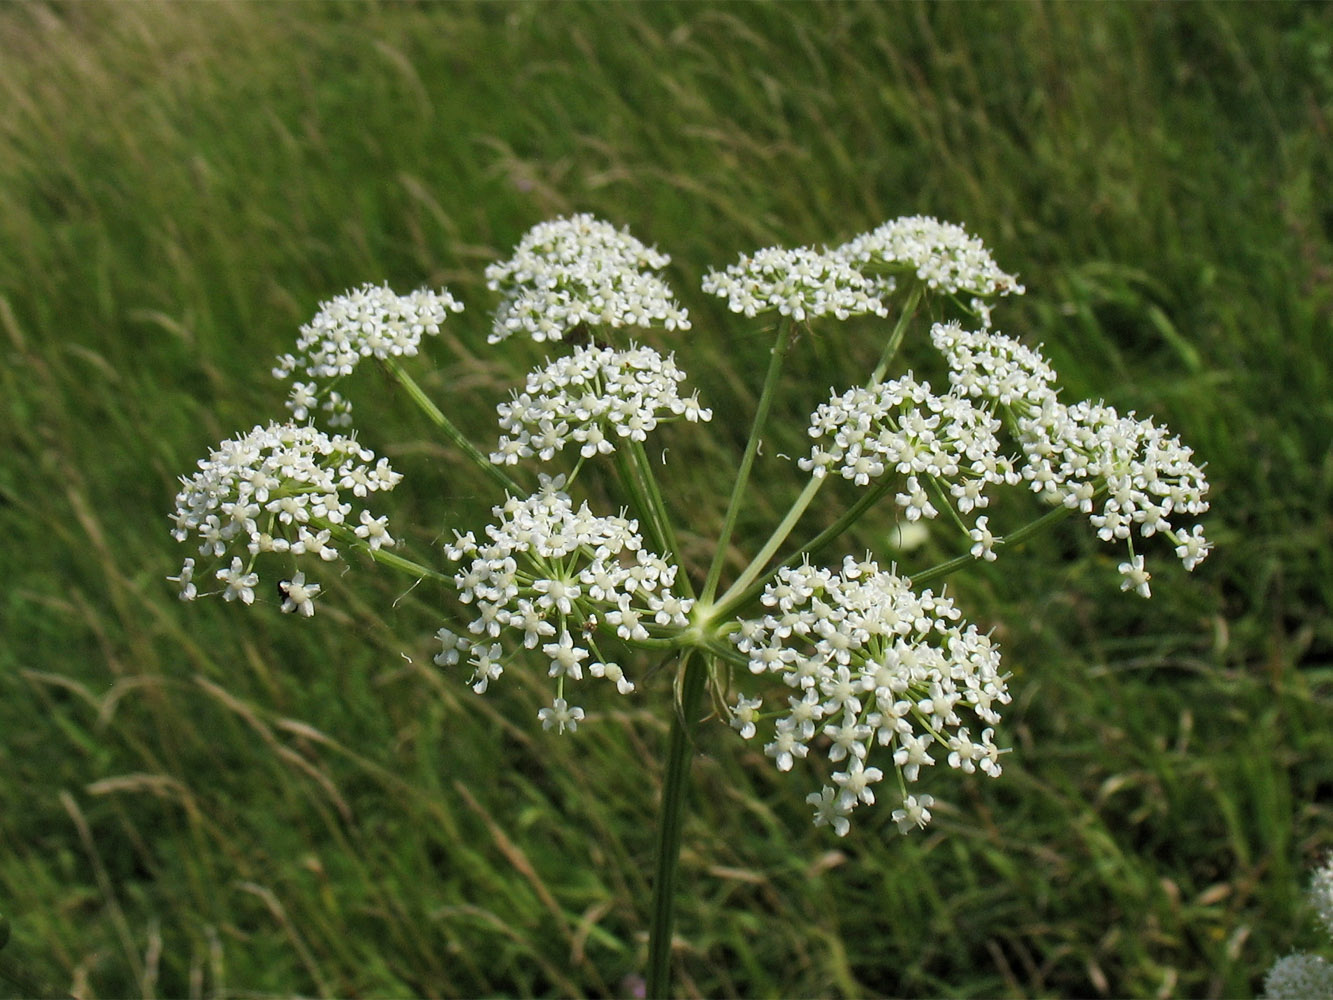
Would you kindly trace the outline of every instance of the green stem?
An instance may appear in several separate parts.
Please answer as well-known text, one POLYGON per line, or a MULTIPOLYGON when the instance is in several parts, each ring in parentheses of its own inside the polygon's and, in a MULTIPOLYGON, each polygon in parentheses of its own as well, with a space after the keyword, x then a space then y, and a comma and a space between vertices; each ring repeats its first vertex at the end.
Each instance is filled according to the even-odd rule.
POLYGON ((665 536, 654 510, 650 506, 638 471, 622 442, 615 450, 615 464, 622 483, 629 496, 630 505, 643 527, 651 537, 655 547, 662 548, 665 542, 665 536))
POLYGON ((896 484, 894 479, 886 475, 876 486, 868 490, 846 511, 827 528, 783 560, 783 565, 789 564, 809 553, 816 551, 843 533, 872 507, 880 501, 896 484))
POLYGON ((585 465, 586 459, 580 454, 572 469, 566 476, 564 490, 568 493, 580 472, 585 465))
POLYGON ((445 574, 383 549, 372 549, 367 545, 363 545, 362 549, 372 560, 420 579, 427 578, 445 583, 451 586, 455 586, 453 576, 445 574))
POLYGON ((677 579, 688 597, 694 597, 692 584, 681 567, 678 544, 664 500, 641 443, 624 440, 614 451, 617 469, 630 497, 632 506, 641 523, 648 531, 659 554, 678 567, 677 579))
POLYGON ((914 280, 901 313, 880 360, 871 377, 870 384, 874 385, 882 379, 890 363, 900 347, 908 325, 924 293, 924 286, 920 281, 914 280))
POLYGON ((970 538, 970 530, 955 507, 951 497, 944 487, 944 481, 932 475, 926 474, 930 486, 943 511, 947 512, 949 518, 961 532, 964 538, 970 538))
POLYGON ((762 571, 769 560, 791 533, 800 517, 805 511, 828 476, 811 478, 802 492, 793 503, 787 514, 760 551, 732 585, 718 600, 718 606, 726 606, 735 595, 745 591, 762 571))
POLYGON ((739 515, 751 470, 758 450, 784 360, 794 338, 795 324, 788 316, 779 323, 777 339, 771 353, 770 363, 741 465, 737 475, 712 563, 700 599, 704 605, 711 603, 717 589, 732 533, 739 515))
MULTIPOLYGON (((830 526, 803 545, 783 557, 774 568, 791 565, 810 553, 816 551, 843 533, 887 493, 894 481, 886 475, 873 489, 868 490, 830 526)), ((725 598, 717 603, 711 617, 713 621, 726 620, 739 608, 744 606, 756 597, 766 583, 768 575, 756 582, 752 582, 745 590, 731 587, 725 598)))
MULTIPOLYGON (((1077 509, 1061 505, 1051 510, 1040 517, 1005 536, 995 538, 996 545, 1012 546, 1020 544, 1038 531, 1067 517, 1077 509)), ((966 553, 936 565, 918 574, 910 574, 910 580, 914 586, 919 586, 949 575, 962 567, 976 562, 976 557, 966 553)))
POLYGON ((395 359, 384 359, 384 364, 426 416, 441 429, 448 438, 491 478, 511 495, 519 497, 527 495, 528 491, 523 489, 465 437, 459 429, 450 421, 395 359))
POLYGON ((656 517, 663 556, 669 559, 677 568, 677 581, 687 597, 694 597, 693 586, 683 566, 677 537, 656 477, 653 472, 642 442, 630 441, 628 449, 638 473, 645 499, 650 509, 656 517))
MULTIPOLYGON (((752 585, 774 553, 787 538, 823 483, 825 476, 811 480, 759 554, 749 564, 738 579, 717 602, 718 608, 712 616, 713 620, 724 618, 736 607, 753 597, 752 585)), ((880 360, 867 385, 873 386, 879 383, 900 347, 908 325, 924 293, 924 286, 914 281, 880 360)), ((831 527, 784 559, 779 565, 788 565, 802 555, 840 533, 864 513, 884 493, 881 488, 864 497, 831 527)))
POLYGON ((708 672, 706 662, 686 652, 682 663, 683 679, 672 722, 659 817, 656 861, 649 935, 649 956, 647 986, 647 998, 664 998, 670 995, 670 973, 671 947, 686 789, 697 722, 696 715, 708 672))
POLYGON ((320 526, 328 528, 333 536, 362 552, 374 561, 404 573, 417 579, 429 578, 453 586, 455 578, 383 548, 373 549, 347 525, 322 522, 320 526))

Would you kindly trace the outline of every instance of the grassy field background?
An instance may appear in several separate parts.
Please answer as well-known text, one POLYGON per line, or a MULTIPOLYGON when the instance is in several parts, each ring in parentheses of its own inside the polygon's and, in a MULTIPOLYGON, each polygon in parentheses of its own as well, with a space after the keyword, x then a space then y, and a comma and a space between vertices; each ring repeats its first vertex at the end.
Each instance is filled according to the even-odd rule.
MULTIPOLYGON (((676 966, 682 996, 1246 996, 1276 956, 1315 943, 1301 892, 1308 868, 1333 846, 1333 381, 1329 366, 1333 304, 1333 8, 1318 4, 19 4, 0 7, 0 909, 13 926, 0 960, 0 990, 86 997, 612 995, 630 993, 644 966, 652 827, 669 692, 665 677, 634 700, 608 702, 573 739, 544 736, 533 719, 545 688, 514 673, 483 699, 429 663, 441 596, 360 566, 335 583, 312 621, 207 602, 182 606, 165 580, 182 559, 166 522, 179 477, 216 442, 281 412, 282 387, 267 371, 320 301, 365 281, 449 286, 469 304, 416 370, 476 441, 491 438, 495 404, 540 352, 487 348, 483 268, 544 217, 591 210, 674 255, 670 276, 696 323, 674 347, 723 429, 747 423, 767 336, 698 291, 703 271, 765 244, 835 243, 901 214, 929 213, 966 224, 1029 289, 996 313, 1000 328, 1045 345, 1072 394, 1159 415, 1209 463, 1217 553, 1193 576, 1161 564, 1149 603, 1118 593, 1112 553, 1075 522, 951 585, 971 620, 997 628, 1013 675, 1003 779, 934 783, 946 805, 924 835, 900 839, 883 813, 840 841, 810 827, 805 786, 716 726, 705 735, 685 838, 676 966)), ((359 397, 365 438, 411 477, 391 508, 419 552, 454 525, 476 526, 492 500, 484 482, 370 372, 359 397)), ((688 473, 669 485, 703 552, 730 484, 739 432, 666 436, 688 473)), ((864 376, 876 331, 854 324, 802 349, 807 378, 783 400, 793 446, 814 403, 864 376)), ((786 504, 779 477, 746 530, 757 531, 786 504)), ((862 528, 846 548, 882 545, 886 522, 862 528)))

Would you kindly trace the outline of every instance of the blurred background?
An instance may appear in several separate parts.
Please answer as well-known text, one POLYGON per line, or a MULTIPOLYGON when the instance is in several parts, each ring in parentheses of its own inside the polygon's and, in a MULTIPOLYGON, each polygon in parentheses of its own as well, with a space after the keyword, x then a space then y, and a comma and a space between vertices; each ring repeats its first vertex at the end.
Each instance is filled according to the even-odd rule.
MULTIPOLYGON (((246 610, 214 600, 182 605, 167 581, 186 553, 168 534, 176 481, 219 441, 285 412, 271 365, 322 301, 364 282, 450 287, 469 306, 414 365, 415 376, 480 444, 494 437, 494 406, 542 353, 534 344, 485 345, 490 297, 480 274, 538 220, 588 210, 674 255, 667 275, 695 321, 688 335, 661 336, 718 414, 710 430, 666 427, 670 501, 690 525, 684 548, 706 560, 751 411, 770 334, 699 291, 702 273, 763 245, 836 244, 895 216, 922 213, 965 224, 1029 290, 996 308, 998 328, 1044 346, 1073 398, 1156 414, 1209 464, 1215 555, 1191 576, 1160 552, 1151 601, 1119 593, 1115 551, 1076 520, 949 583, 968 618, 1000 637, 1016 694, 1000 737, 1014 749, 998 782, 938 777, 936 822, 904 839, 880 807, 840 840, 810 826, 811 771, 786 774, 720 724, 704 727, 685 838, 675 963, 679 993, 698 996, 1245 996, 1277 955, 1318 943, 1301 896, 1309 868, 1333 846, 1333 500, 1330 316, 1333 308, 1333 7, 1322 4, 887 4, 850 3, 32 4, 0 5, 0 908, 12 930, 0 959, 0 993, 72 993, 80 997, 627 995, 642 985, 655 811, 671 681, 663 672, 635 697, 594 702, 576 737, 553 738, 535 723, 546 683, 511 670, 483 699, 430 663, 444 595, 359 563, 329 586, 315 619, 280 616, 275 593, 246 610)), ((354 387, 363 439, 410 477, 384 508, 416 553, 485 519, 492 491, 381 376, 369 369, 354 387)), ((866 376, 884 336, 874 323, 849 323, 799 345, 772 453, 798 448, 812 406, 866 376)), ((737 547, 752 550, 800 484, 772 454, 737 547)), ((845 542, 890 559, 891 511, 845 542)), ((944 537, 898 557, 906 567, 954 554, 944 537)), ((905 360, 922 373, 935 363, 916 341, 905 360)))

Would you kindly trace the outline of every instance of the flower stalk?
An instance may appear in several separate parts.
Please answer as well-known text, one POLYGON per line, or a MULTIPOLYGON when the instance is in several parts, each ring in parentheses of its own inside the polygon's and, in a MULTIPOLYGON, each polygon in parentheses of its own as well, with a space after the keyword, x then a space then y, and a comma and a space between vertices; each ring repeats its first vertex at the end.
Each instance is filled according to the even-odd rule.
POLYGON ((779 324, 775 343, 770 352, 770 360, 744 454, 735 479, 712 561, 701 594, 702 603, 709 606, 715 596, 733 532, 742 507, 752 468, 760 446, 785 359, 791 347, 795 332, 795 321, 785 317, 779 324))
MULTIPOLYGON (((659 545, 677 566, 683 566, 678 538, 657 478, 653 472, 646 452, 641 442, 631 442, 628 450, 633 467, 643 488, 642 492, 647 506, 658 526, 655 534, 659 536, 659 545)), ((695 595, 688 573, 683 571, 678 576, 680 587, 685 594, 691 598, 695 595)))
POLYGON ((800 518, 805 512, 824 483, 824 479, 820 477, 811 477, 771 536, 726 592, 717 599, 716 617, 726 618, 729 610, 745 602, 736 600, 738 594, 743 594, 759 578, 768 562, 790 535, 800 518))
POLYGON ((872 385, 881 381, 886 373, 890 364, 900 348, 910 323, 924 294, 924 290, 919 283, 913 282, 909 290, 901 312, 893 330, 888 339, 880 359, 872 373, 869 383, 872 385))
POLYGON ((446 438, 508 494, 517 496, 523 493, 523 489, 474 445, 444 414, 397 360, 388 359, 384 362, 387 369, 405 390, 411 400, 444 434, 446 438))
POLYGON ((708 672, 703 658, 687 652, 681 659, 679 698, 675 701, 663 778, 662 796, 658 819, 656 855, 650 916, 647 998, 665 998, 671 995, 670 967, 681 841, 692 750, 698 725, 697 715, 708 672))

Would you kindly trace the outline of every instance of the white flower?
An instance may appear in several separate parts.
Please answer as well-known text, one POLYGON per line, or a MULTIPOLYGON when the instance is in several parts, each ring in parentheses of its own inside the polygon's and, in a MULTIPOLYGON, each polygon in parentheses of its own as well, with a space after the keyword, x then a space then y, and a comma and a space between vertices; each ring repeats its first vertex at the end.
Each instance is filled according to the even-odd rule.
POLYGON ((1177 544, 1175 552, 1187 571, 1191 571, 1206 558, 1214 545, 1204 537, 1202 525, 1195 525, 1189 535, 1183 532, 1167 533, 1177 544))
POLYGON ((1320 921, 1329 935, 1333 937, 1333 856, 1330 856, 1314 873, 1308 895, 1320 921))
POLYGON ((467 653, 472 644, 470 640, 453 632, 446 627, 442 627, 436 632, 436 637, 442 644, 442 650, 433 657, 433 661, 442 668, 456 665, 460 660, 462 655, 467 653))
MULTIPOLYGON (((856 237, 832 252, 872 274, 912 273, 932 290, 951 295, 966 294, 982 298, 1024 293, 1024 288, 1014 277, 1000 270, 981 240, 969 235, 963 227, 924 216, 910 216, 887 222, 873 231, 856 237)), ((982 307, 983 303, 973 303, 974 307, 982 307)))
POLYGON ((360 516, 360 524, 353 533, 367 541, 371 550, 377 550, 383 547, 392 547, 396 542, 387 530, 387 515, 375 519, 368 511, 362 510, 360 516))
POLYGON ((490 457, 495 464, 515 464, 521 458, 536 454, 545 461, 571 443, 580 447, 583 458, 614 452, 617 438, 642 442, 658 423, 681 417, 690 421, 710 420, 712 411, 700 406, 696 395, 683 398, 678 389, 685 376, 671 356, 665 358, 650 348, 633 346, 626 351, 584 346, 528 375, 525 391, 498 407, 501 436, 495 452, 490 457))
POLYGON ((287 404, 296 421, 305 421, 319 404, 327 414, 330 426, 348 426, 351 422, 351 404, 330 386, 351 372, 363 358, 412 357, 418 353, 421 335, 436 335, 450 312, 462 312, 463 306, 444 288, 437 292, 423 289, 399 296, 387 286, 367 284, 321 304, 317 316, 301 328, 295 353, 279 356, 273 374, 286 380, 299 372, 306 381, 294 382, 287 404))
MULTIPOLYGON (((564 682, 581 680, 585 669, 592 677, 612 680, 622 695, 635 691, 620 665, 598 651, 596 635, 611 633, 630 643, 675 634, 688 625, 693 601, 671 592, 677 569, 644 548, 635 520, 594 515, 585 503, 576 509, 561 489, 564 477, 544 477, 541 490, 525 499, 511 497, 492 510, 497 520, 486 528, 483 542, 468 533, 446 547, 446 555, 461 564, 453 579, 461 602, 474 608, 476 616, 467 626, 471 634, 497 639, 483 658, 472 646, 474 673, 470 683, 480 692, 501 674, 498 662, 505 640, 532 650, 540 644, 551 674, 564 682)), ((441 630, 446 656, 452 652, 453 632, 441 630)))
POLYGON ((589 652, 585 649, 575 646, 571 634, 567 631, 562 633, 557 643, 548 643, 542 647, 542 653, 550 659, 549 675, 553 677, 558 676, 567 676, 574 680, 579 680, 582 676, 581 661, 588 658, 589 652))
MULTIPOLYGON (((1189 569, 1205 558, 1211 546, 1197 525, 1189 536, 1177 532, 1171 520, 1181 515, 1196 516, 1208 510, 1208 484, 1202 468, 1193 461, 1193 451, 1150 419, 1139 419, 1132 413, 1122 418, 1114 408, 1100 403, 1083 402, 1066 407, 1052 399, 1032 414, 1018 418, 1016 429, 1027 461, 1020 471, 1032 490, 1044 499, 1083 511, 1104 541, 1128 541, 1134 531, 1145 539, 1160 533, 1176 545, 1176 552, 1189 569)), ((1147 597, 1147 576, 1141 556, 1121 565, 1121 573, 1137 592, 1147 597)))
POLYGON ((525 234, 509 260, 486 267, 487 287, 502 294, 488 341, 495 344, 516 332, 525 332, 536 341, 560 341, 577 326, 644 327, 662 326, 669 330, 689 330, 688 312, 676 303, 669 287, 653 272, 666 266, 671 258, 648 247, 628 233, 587 214, 540 223, 525 234))
MULTIPOLYGON (((1127 540, 1135 530, 1144 539, 1160 533, 1169 540, 1187 570, 1191 570, 1206 558, 1212 547, 1198 524, 1188 533, 1173 526, 1173 518, 1206 512, 1208 485, 1202 467, 1194 462, 1192 450, 1151 420, 1119 415, 1112 406, 1084 401, 1067 407, 1058 399, 1057 375, 1040 353, 994 331, 967 332, 956 324, 935 324, 931 338, 950 363, 953 388, 1004 413, 1026 459, 1019 472, 1033 491, 1049 502, 1074 508, 1087 515, 1103 540, 1127 540)), ((1124 587, 1148 596, 1148 577, 1141 556, 1121 565, 1124 587)))
POLYGON ((975 527, 968 532, 973 543, 970 553, 973 557, 993 561, 997 558, 994 548, 996 539, 987 527, 988 517, 984 515, 977 519, 975 527))
POLYGON ((934 805, 934 798, 928 794, 919 796, 908 795, 904 798, 902 808, 895 810, 890 817, 898 826, 901 833, 906 834, 910 832, 913 827, 924 828, 929 822, 932 817, 930 807, 934 805))
POLYGON ((281 592, 285 595, 281 610, 288 613, 298 611, 308 618, 314 614, 313 598, 320 592, 321 588, 319 584, 305 582, 305 578, 303 572, 296 572, 290 580, 282 581, 279 585, 281 592))
MULTIPOLYGON (((918 780, 920 766, 933 766, 935 762, 927 750, 933 741, 932 735, 917 736, 909 733, 899 735, 899 745, 893 756, 894 763, 902 772, 905 779, 910 782, 918 780)), ((950 766, 958 766, 951 759, 950 766)))
POLYGON ((875 797, 870 786, 883 778, 883 771, 874 767, 865 767, 860 757, 853 756, 848 759, 847 770, 832 774, 834 782, 842 788, 840 796, 841 803, 850 810, 859 802, 874 805, 875 797))
POLYGON ((730 724, 738 732, 742 739, 748 740, 753 738, 756 732, 756 724, 762 704, 762 699, 748 699, 743 696, 738 696, 736 705, 730 714, 730 724))
POLYGON ((1310 1000, 1333 997, 1333 964, 1322 957, 1307 953, 1295 953, 1277 960, 1267 973, 1264 982, 1264 997, 1268 1000, 1310 1000))
POLYGON ((551 707, 544 708, 539 711, 538 716, 545 731, 554 728, 562 734, 567 729, 571 732, 577 731, 578 723, 584 719, 584 710, 579 707, 570 707, 564 698, 556 698, 551 707))
MULTIPOLYGON (((797 693, 789 699, 790 713, 776 717, 774 739, 764 749, 783 772, 808 753, 817 734, 824 735, 827 760, 846 764, 832 779, 840 789, 835 803, 812 797, 828 824, 843 819, 860 804, 873 803, 872 785, 884 776, 874 759, 882 747, 906 784, 917 781, 921 769, 936 763, 930 749, 941 743, 950 750, 949 765, 967 773, 978 771, 993 777, 1001 773, 991 727, 1001 720, 996 708, 1010 701, 997 649, 987 636, 962 623, 952 600, 927 591, 917 595, 905 579, 879 569, 873 561, 858 562, 848 557, 838 573, 805 565, 780 569, 759 599, 769 613, 759 619, 743 621, 732 639, 748 658, 751 672, 776 674, 797 693), (969 716, 987 725, 979 743, 967 736, 969 716)), ((929 820, 929 798, 922 796, 904 814, 910 827, 929 820)))
MULTIPOLYGON (((228 559, 213 575, 226 584, 222 597, 251 604, 260 578, 252 568, 255 557, 264 553, 313 554, 328 562, 340 554, 334 539, 355 507, 343 497, 350 488, 360 495, 393 489, 402 477, 351 437, 328 434, 312 426, 273 423, 224 442, 198 463, 199 471, 182 479, 182 490, 176 495, 173 536, 182 543, 194 537, 202 557, 228 559)), ((371 547, 393 544, 384 518, 374 519, 363 509, 358 535, 369 538, 371 547)), ((195 563, 190 559, 174 579, 186 600, 195 597, 195 563)))
POLYGON ((180 591, 179 596, 181 600, 186 601, 196 600, 197 594, 196 586, 193 582, 193 573, 196 561, 192 558, 186 558, 178 576, 167 578, 169 582, 177 583, 180 591))
POLYGON ((223 594, 224 599, 229 602, 238 599, 248 605, 254 602, 254 587, 258 582, 258 574, 245 571, 240 557, 233 557, 230 566, 218 570, 215 575, 220 580, 227 584, 223 594))
POLYGON ((1121 590, 1126 591, 1132 589, 1141 596, 1146 598, 1151 597, 1149 582, 1152 576, 1144 569, 1144 557, 1140 555, 1134 555, 1129 562, 1123 562, 1119 564, 1118 570, 1122 577, 1121 590))
MULTIPOLYGON (((1317 954, 1295 953, 1276 961, 1266 974, 1263 995, 1271 1000, 1294 1000, 1319 997, 1333 997, 1333 964, 1317 954)), ((1307 896, 1326 934, 1333 936, 1333 856, 1329 856, 1313 874, 1307 896)))
POLYGON ((472 644, 469 648, 469 663, 474 669, 471 685, 475 693, 484 694, 490 682, 499 678, 504 670, 501 661, 503 650, 499 643, 485 644, 472 644))
POLYGON ((840 319, 867 313, 885 316, 887 311, 876 285, 838 255, 806 248, 789 249, 770 247, 742 256, 739 262, 721 271, 710 271, 702 281, 703 291, 728 299, 729 310, 751 317, 772 310, 799 321, 830 315, 840 319))
POLYGON ((816 807, 814 822, 815 827, 830 825, 838 837, 846 836, 850 829, 850 823, 847 817, 850 807, 844 805, 841 797, 835 789, 826 786, 816 793, 812 793, 806 797, 806 802, 816 807))
POLYGON ((604 678, 616 684, 617 690, 621 695, 627 695, 634 692, 636 685, 625 676, 622 668, 617 664, 596 662, 589 665, 589 675, 598 678, 604 678))
POLYGON ((962 514, 988 505, 987 486, 1016 480, 1012 459, 1002 454, 997 432, 1001 429, 1000 421, 956 390, 942 397, 932 393, 929 383, 918 382, 909 374, 901 378, 851 390, 820 405, 811 418, 809 433, 815 443, 809 456, 798 461, 799 466, 818 478, 833 470, 862 487, 889 473, 907 476, 906 489, 896 496, 909 522, 938 516, 927 486, 933 482, 940 492, 951 496, 962 514))
POLYGON ((923 517, 932 519, 938 515, 938 511, 931 502, 929 494, 916 476, 908 476, 906 490, 897 494, 894 500, 900 505, 904 507, 904 514, 909 522, 915 521, 923 517))
POLYGON ((805 741, 810 738, 794 723, 788 719, 778 719, 775 729, 775 740, 765 746, 765 755, 773 758, 779 771, 785 772, 791 770, 795 759, 803 759, 807 756, 809 748, 805 741))
POLYGON ((992 330, 967 331, 957 322, 933 325, 931 332, 933 344, 949 360, 951 384, 974 399, 988 399, 1021 415, 1027 415, 1056 400, 1058 375, 1039 351, 1027 347, 1017 340, 992 330))

